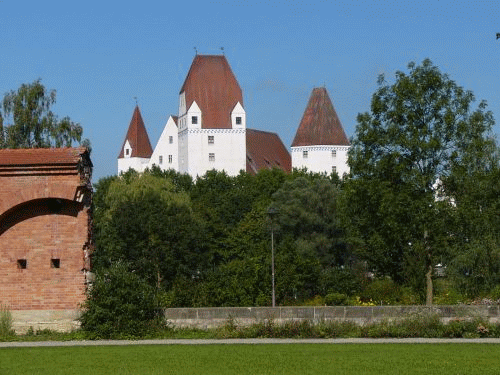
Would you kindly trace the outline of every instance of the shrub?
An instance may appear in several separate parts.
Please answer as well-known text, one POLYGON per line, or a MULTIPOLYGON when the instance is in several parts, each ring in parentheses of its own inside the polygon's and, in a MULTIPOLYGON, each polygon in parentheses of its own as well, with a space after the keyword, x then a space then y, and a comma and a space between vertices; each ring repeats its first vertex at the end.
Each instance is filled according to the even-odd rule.
POLYGON ((8 307, 3 305, 0 305, 0 338, 6 338, 14 335, 14 332, 12 328, 13 320, 12 315, 8 307))
POLYGON ((396 304, 400 299, 400 290, 398 285, 388 278, 384 278, 375 280, 367 285, 363 291, 360 296, 362 301, 366 301, 370 300, 377 304, 396 304))
POLYGON ((162 321, 156 290, 134 273, 129 271, 126 264, 120 262, 98 274, 83 306, 83 313, 80 319, 82 329, 91 334, 91 337, 100 338, 113 338, 131 336, 135 337, 140 336, 151 330, 160 328, 162 321))
POLYGON ((330 306, 334 306, 347 305, 348 303, 348 296, 342 293, 330 293, 325 296, 324 301, 326 305, 330 306))

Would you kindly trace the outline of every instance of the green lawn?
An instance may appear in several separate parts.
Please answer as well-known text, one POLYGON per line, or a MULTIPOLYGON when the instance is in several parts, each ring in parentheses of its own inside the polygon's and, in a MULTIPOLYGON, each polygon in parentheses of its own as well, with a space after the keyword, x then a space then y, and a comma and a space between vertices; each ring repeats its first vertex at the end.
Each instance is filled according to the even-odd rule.
POLYGON ((0 348, 0 374, 76 374, 80 375, 91 374, 328 374, 468 374, 500 374, 500 345, 490 344, 304 344, 220 345, 129 346, 14 348, 0 348))

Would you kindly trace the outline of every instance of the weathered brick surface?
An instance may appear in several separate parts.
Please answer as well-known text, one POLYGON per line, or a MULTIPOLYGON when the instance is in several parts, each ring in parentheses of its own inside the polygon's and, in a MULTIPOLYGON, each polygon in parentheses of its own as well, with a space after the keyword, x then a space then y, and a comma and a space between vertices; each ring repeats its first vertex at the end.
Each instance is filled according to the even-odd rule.
MULTIPOLYGON (((16 169, 10 168, 7 173, 0 168, 0 304, 6 304, 13 310, 50 310, 77 309, 85 297, 85 272, 89 267, 88 255, 90 242, 89 227, 89 196, 91 192, 82 182, 81 170, 76 164, 62 172, 59 168, 50 169, 50 165, 45 165, 42 174, 39 168, 20 167, 16 169), (20 260, 26 260, 26 268, 22 269, 19 265, 20 260), (55 260, 59 260, 59 268, 55 267, 55 260)), ((2 159, 0 153, 0 166, 9 162, 2 159)))

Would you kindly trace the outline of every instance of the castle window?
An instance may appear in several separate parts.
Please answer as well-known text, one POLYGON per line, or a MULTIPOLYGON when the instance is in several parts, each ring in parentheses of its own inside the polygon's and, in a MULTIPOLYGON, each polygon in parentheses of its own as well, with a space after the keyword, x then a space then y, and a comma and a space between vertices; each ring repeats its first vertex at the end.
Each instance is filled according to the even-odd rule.
POLYGON ((214 144, 214 136, 210 136, 209 134, 208 139, 208 144, 214 144))
POLYGON ((171 163, 172 163, 172 159, 173 159, 172 155, 169 155, 168 158, 168 162, 171 163))
POLYGON ((25 259, 18 259, 17 262, 17 267, 20 269, 26 269, 27 267, 27 260, 25 259))
POLYGON ((210 162, 214 162, 215 160, 215 154, 213 153, 209 153, 209 160, 210 162))
POLYGON ((303 158, 308 158, 308 151, 303 151, 303 158))
POLYGON ((336 150, 332 150, 331 153, 332 158, 335 158, 336 156, 336 150))
POLYGON ((241 125, 242 123, 242 117, 236 117, 236 123, 237 125, 241 125))
POLYGON ((60 268, 60 259, 58 258, 52 258, 51 261, 51 268, 60 268))
POLYGON ((161 154, 159 157, 159 164, 162 164, 163 162, 163 158, 161 154))
POLYGON ((192 116, 191 119, 192 124, 198 124, 198 117, 196 116, 192 116))
POLYGON ((169 136, 169 144, 173 144, 173 136, 169 136))

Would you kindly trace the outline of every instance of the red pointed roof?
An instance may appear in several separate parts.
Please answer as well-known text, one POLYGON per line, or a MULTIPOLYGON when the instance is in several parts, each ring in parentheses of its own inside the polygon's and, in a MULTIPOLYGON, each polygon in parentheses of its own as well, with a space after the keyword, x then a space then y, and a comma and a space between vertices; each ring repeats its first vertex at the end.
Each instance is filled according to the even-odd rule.
POLYGON ((243 100, 242 91, 224 55, 196 55, 179 94, 185 93, 186 107, 188 110, 195 100, 202 113, 202 128, 231 128, 231 113, 238 101, 243 107, 243 100))
POLYGON ((322 87, 318 88, 314 88, 291 147, 318 145, 336 145, 349 146, 349 141, 346 135, 327 92, 326 88, 322 87))
POLYGON ((127 139, 132 149, 131 157, 150 158, 153 152, 146 129, 138 106, 136 106, 124 141, 118 158, 124 158, 124 147, 127 139))
POLYGON ((291 172, 291 159, 290 154, 277 134, 253 129, 246 129, 246 141, 247 173, 256 174, 261 169, 279 168, 287 172, 291 172))

